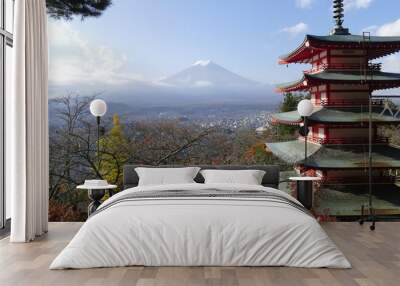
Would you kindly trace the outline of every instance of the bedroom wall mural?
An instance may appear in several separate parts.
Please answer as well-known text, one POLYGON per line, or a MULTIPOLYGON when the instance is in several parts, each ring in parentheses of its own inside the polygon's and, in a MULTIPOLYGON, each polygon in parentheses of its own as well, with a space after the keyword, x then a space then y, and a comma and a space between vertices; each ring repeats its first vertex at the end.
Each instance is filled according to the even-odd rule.
MULTIPOLYGON (((199 165, 203 164, 226 165, 281 165, 281 179, 296 174, 292 164, 281 160, 265 147, 265 142, 278 142, 294 140, 297 136, 298 126, 273 125, 273 113, 295 111, 298 101, 311 96, 306 92, 286 92, 282 95, 275 92, 276 84, 295 80, 307 66, 301 64, 288 69, 276 63, 280 56, 298 46, 307 33, 323 35, 332 28, 331 1, 305 1, 313 4, 299 4, 303 1, 285 0, 271 8, 266 1, 179 1, 119 1, 103 0, 67 5, 66 1, 48 0, 49 30, 49 83, 50 201, 49 214, 52 221, 86 220, 88 203, 87 192, 75 190, 86 179, 100 177, 118 186, 117 192, 122 186, 122 167, 126 164, 163 165, 199 165), (96 119, 90 114, 89 105, 93 99, 103 99, 107 104, 107 113, 102 117, 99 144, 100 163, 96 155, 97 141, 96 119), (285 11, 286 17, 278 16, 276 11, 285 11)), ((356 33, 366 28, 374 34, 382 36, 400 34, 398 30, 387 28, 395 24, 398 17, 394 11, 384 11, 383 3, 374 3, 375 11, 371 11, 369 5, 359 6, 357 1, 348 1, 348 22, 356 33), (362 13, 372 13, 377 21, 371 24, 362 13)), ((317 196, 321 219, 339 219, 354 215, 365 198, 362 190, 350 191, 345 188, 331 190, 320 189, 317 196)), ((378 203, 383 212, 400 213, 400 202, 395 198, 381 197, 378 203)), ((383 63, 387 71, 399 72, 399 56, 391 56, 383 63)), ((382 127, 381 133, 394 143, 398 142, 395 129, 382 127)), ((294 190, 292 184, 284 183, 280 186, 289 193, 294 190)), ((400 5, 394 0, 389 0, 394 7, 400 5)), ((312 129, 314 135, 324 130, 312 129)))

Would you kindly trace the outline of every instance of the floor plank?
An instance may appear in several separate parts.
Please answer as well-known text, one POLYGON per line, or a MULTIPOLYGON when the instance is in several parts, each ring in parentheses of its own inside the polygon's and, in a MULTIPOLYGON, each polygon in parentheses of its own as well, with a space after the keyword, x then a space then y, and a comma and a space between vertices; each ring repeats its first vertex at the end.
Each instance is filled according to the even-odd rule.
POLYGON ((127 267, 98 269, 49 271, 48 267, 57 254, 62 250, 81 226, 81 223, 50 223, 49 233, 29 244, 10 244, 7 238, 0 240, 0 286, 47 286, 95 285, 172 286, 223 286, 265 286, 269 285, 278 286, 282 285, 317 286, 321 285, 376 286, 399 286, 398 274, 400 270, 400 223, 396 222, 378 223, 375 233, 368 230, 368 225, 360 226, 356 223, 338 223, 330 222, 322 225, 332 239, 345 254, 354 267, 348 270, 334 269, 313 269, 274 267, 127 267))

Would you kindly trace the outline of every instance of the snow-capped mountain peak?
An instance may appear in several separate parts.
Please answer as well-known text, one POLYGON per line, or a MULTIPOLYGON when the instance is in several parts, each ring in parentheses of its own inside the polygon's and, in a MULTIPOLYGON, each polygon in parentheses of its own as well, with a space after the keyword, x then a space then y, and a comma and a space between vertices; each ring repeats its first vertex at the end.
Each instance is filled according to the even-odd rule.
POLYGON ((251 86, 258 85, 258 83, 254 81, 248 79, 230 71, 223 67, 210 60, 198 60, 188 68, 176 74, 166 78, 161 81, 161 83, 174 86, 183 87, 200 87, 204 88, 219 87, 246 86, 251 86))
POLYGON ((196 62, 191 65, 193 66, 202 66, 204 67, 209 65, 213 62, 210 60, 200 60, 196 61, 196 62))

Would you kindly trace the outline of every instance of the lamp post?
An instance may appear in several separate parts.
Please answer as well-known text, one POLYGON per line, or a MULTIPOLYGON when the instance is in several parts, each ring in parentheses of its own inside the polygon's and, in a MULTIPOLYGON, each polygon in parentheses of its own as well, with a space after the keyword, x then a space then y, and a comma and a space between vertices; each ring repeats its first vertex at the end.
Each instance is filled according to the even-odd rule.
POLYGON ((107 105, 105 101, 100 99, 94 99, 90 104, 90 111, 92 115, 96 117, 97 125, 97 158, 99 166, 100 164, 100 148, 99 144, 100 136, 100 125, 101 117, 104 116, 107 110, 107 105))
MULTIPOLYGON (((306 208, 311 209, 313 204, 313 182, 320 179, 315 177, 310 177, 302 175, 301 177, 291 178, 297 182, 297 198, 306 208)), ((306 165, 308 156, 307 151, 307 140, 309 132, 307 121, 308 118, 313 112, 314 107, 311 101, 307 99, 303 99, 305 100, 300 101, 297 107, 298 114, 303 118, 304 125, 300 128, 299 133, 305 138, 304 161, 304 165, 306 165)))
POLYGON ((308 158, 307 151, 307 140, 309 131, 307 123, 307 119, 313 112, 313 105, 311 101, 307 99, 305 99, 300 101, 297 107, 297 110, 299 114, 303 119, 303 121, 304 125, 300 128, 299 132, 305 139, 305 150, 304 154, 305 158, 305 164, 307 161, 307 156, 308 158))
POLYGON ((88 195, 91 202, 88 206, 88 216, 94 213, 101 203, 101 201, 105 194, 105 190, 109 190, 109 196, 112 197, 112 189, 114 189, 118 186, 108 184, 106 180, 101 180, 100 169, 100 127, 101 117, 104 116, 107 110, 107 105, 105 101, 100 99, 94 99, 90 104, 90 111, 92 115, 96 117, 97 127, 97 161, 98 165, 97 176, 99 178, 92 180, 85 180, 84 184, 77 187, 79 189, 84 189, 88 190, 88 195))

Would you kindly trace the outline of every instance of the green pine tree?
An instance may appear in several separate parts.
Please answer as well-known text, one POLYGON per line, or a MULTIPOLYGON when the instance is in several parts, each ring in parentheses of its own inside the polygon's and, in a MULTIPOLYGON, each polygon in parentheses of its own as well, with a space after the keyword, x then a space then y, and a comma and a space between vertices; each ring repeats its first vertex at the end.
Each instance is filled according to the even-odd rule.
POLYGON ((113 117, 113 126, 111 130, 105 136, 100 139, 101 161, 99 168, 103 178, 110 183, 117 184, 118 186, 122 186, 122 181, 123 177, 122 170, 123 165, 124 165, 129 157, 128 146, 128 142, 123 132, 123 128, 120 123, 120 118, 116 113, 113 117))
POLYGON ((98 17, 112 4, 112 0, 46 0, 47 12, 51 17, 58 19, 62 19, 71 20, 74 16, 78 16, 82 19, 89 17, 98 17))

